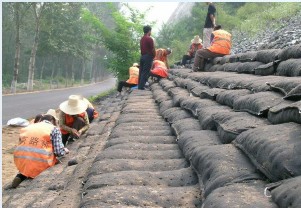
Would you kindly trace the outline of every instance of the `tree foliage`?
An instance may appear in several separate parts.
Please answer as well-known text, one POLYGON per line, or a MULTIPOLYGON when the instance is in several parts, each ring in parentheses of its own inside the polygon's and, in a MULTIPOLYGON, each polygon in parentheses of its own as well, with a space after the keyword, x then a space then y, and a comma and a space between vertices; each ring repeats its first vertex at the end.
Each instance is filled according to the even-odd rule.
POLYGON ((128 68, 135 62, 139 62, 140 55, 139 42, 142 35, 143 21, 144 15, 139 13, 137 10, 128 7, 130 13, 129 17, 123 16, 116 8, 112 6, 112 3, 106 3, 111 12, 114 22, 114 28, 109 28, 103 23, 103 19, 98 18, 97 16, 93 14, 87 9, 83 9, 82 14, 84 21, 91 26, 91 29, 95 30, 99 37, 102 44, 112 53, 107 54, 107 59, 108 65, 111 71, 120 79, 126 79, 128 76, 128 68))
MULTIPOLYGON (((96 81, 103 79, 109 75, 103 59, 100 59, 101 53, 107 53, 96 49, 98 43, 87 38, 96 31, 90 31, 86 24, 81 17, 82 8, 87 8, 89 3, 48 2, 43 4, 39 3, 27 3, 20 2, 12 3, 2 3, 3 20, 2 22, 3 40, 3 62, 2 69, 3 79, 2 86, 9 86, 13 79, 17 79, 19 83, 21 82, 26 83, 29 76, 34 83, 38 83, 37 79, 43 80, 51 84, 53 79, 57 82, 62 82, 67 86, 72 85, 74 81, 79 80, 83 82, 87 82, 91 80, 96 81), (19 71, 18 76, 13 77, 14 71, 14 61, 16 44, 15 42, 16 32, 15 9, 19 7, 20 24, 20 42, 19 71), (38 12, 43 8, 43 15, 39 16, 38 21, 35 11, 38 12), (32 70, 30 75, 28 68, 29 64, 32 70), (28 4, 32 9, 27 9, 28 4), (40 25, 37 31, 37 23, 40 25), (37 7, 32 7, 33 4, 37 7)), ((102 8, 105 3, 97 3, 98 8, 102 8)), ((108 14, 105 19, 112 20, 111 14, 108 14)), ((116 5, 117 3, 111 3, 116 5)))

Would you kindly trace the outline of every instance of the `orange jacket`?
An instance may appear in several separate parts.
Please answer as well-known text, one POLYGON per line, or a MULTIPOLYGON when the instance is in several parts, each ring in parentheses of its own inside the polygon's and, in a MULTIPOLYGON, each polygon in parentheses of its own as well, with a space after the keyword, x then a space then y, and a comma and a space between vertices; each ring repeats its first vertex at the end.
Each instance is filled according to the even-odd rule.
MULTIPOLYGON (((72 127, 74 121, 74 117, 71 115, 65 114, 65 125, 69 127, 72 127)), ((61 128, 60 129, 61 133, 63 134, 67 134, 70 133, 65 130, 61 128)), ((85 111, 84 113, 78 114, 78 116, 83 118, 84 120, 85 118, 85 111)))
POLYGON ((160 48, 156 50, 156 55, 154 59, 155 60, 159 60, 163 62, 164 62, 165 65, 168 69, 169 67, 167 61, 167 54, 168 56, 166 49, 160 48))
POLYGON ((57 160, 53 152, 53 147, 52 142, 50 138, 50 134, 54 126, 51 124, 43 122, 32 124, 26 127, 21 129, 20 132, 19 144, 16 148, 14 152, 14 161, 16 166, 20 173, 27 177, 34 178, 42 172, 48 168, 53 166, 56 164, 57 160))
POLYGON ((231 34, 224 30, 217 30, 212 32, 214 34, 214 38, 212 42, 210 47, 207 49, 210 50, 212 52, 220 54, 222 54, 226 55, 230 54, 231 46, 231 34))
POLYGON ((130 77, 129 78, 126 82, 130 84, 138 84, 139 72, 139 68, 137 67, 130 67, 129 69, 129 73, 130 77))
POLYGON ((153 70, 151 70, 152 73, 160 76, 163 78, 166 78, 168 75, 168 70, 165 64, 164 63, 164 62, 158 60, 154 60, 153 63, 153 70))

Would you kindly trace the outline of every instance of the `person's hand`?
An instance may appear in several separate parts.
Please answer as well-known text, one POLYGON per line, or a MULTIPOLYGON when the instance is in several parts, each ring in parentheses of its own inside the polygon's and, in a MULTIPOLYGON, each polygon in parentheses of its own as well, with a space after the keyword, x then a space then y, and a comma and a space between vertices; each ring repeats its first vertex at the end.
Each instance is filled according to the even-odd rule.
POLYGON ((65 154, 69 154, 70 151, 66 148, 64 148, 65 152, 65 154))
POLYGON ((72 132, 73 136, 77 137, 77 139, 80 135, 80 134, 76 129, 72 129, 72 132))

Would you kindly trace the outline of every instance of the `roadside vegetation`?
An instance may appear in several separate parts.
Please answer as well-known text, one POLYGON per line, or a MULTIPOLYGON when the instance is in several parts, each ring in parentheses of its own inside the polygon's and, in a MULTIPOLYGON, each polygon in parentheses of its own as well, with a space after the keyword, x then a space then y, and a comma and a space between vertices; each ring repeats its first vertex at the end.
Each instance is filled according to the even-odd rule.
POLYGON ((88 99, 91 103, 98 104, 99 102, 112 94, 116 93, 116 88, 113 88, 113 89, 106 91, 94 96, 89 97, 88 99))

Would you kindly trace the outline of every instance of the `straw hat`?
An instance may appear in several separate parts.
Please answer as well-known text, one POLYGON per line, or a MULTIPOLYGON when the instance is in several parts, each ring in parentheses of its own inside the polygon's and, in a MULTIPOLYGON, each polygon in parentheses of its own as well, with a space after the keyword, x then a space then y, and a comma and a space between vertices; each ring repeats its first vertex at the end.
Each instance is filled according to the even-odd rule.
POLYGON ((53 116, 56 120, 59 120, 57 117, 56 111, 53 109, 49 109, 45 115, 49 115, 53 116))
POLYGON ((81 99, 79 99, 79 96, 75 95, 70 95, 68 100, 60 104, 59 108, 65 113, 70 115, 74 115, 82 113, 87 109, 88 105, 86 102, 81 99))
POLYGON ((133 66, 134 67, 138 67, 140 65, 138 63, 134 63, 133 66))
POLYGON ((198 35, 194 36, 194 39, 191 40, 191 43, 195 44, 199 44, 203 42, 202 41, 198 35))
POLYGON ((75 95, 73 96, 77 96, 79 99, 84 101, 84 102, 88 104, 88 108, 89 107, 94 109, 94 107, 90 101, 81 95, 75 95))

